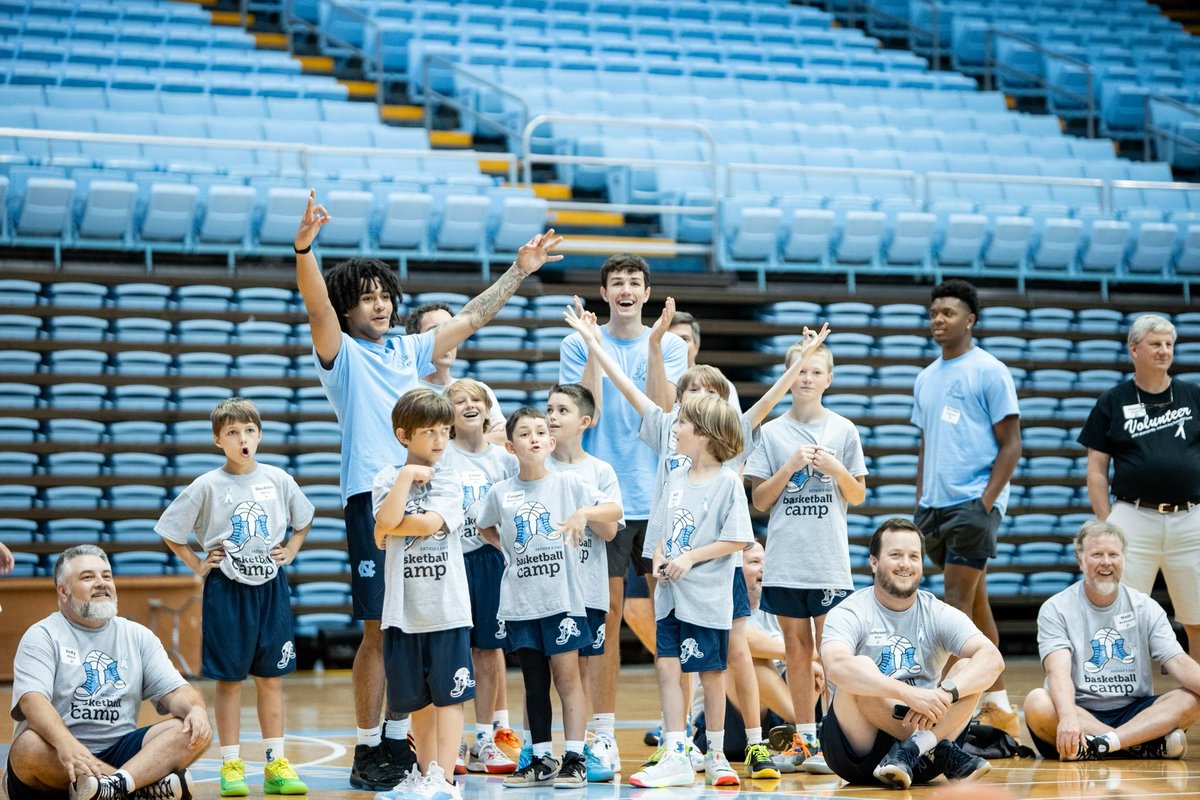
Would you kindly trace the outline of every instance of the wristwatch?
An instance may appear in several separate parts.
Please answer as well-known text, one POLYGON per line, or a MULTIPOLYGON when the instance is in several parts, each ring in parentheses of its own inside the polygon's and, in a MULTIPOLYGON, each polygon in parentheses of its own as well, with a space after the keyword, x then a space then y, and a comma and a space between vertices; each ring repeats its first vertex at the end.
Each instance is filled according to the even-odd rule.
POLYGON ((951 694, 952 699, 952 703, 958 702, 959 698, 959 691, 956 683, 952 680, 947 678, 942 680, 937 687, 951 694))

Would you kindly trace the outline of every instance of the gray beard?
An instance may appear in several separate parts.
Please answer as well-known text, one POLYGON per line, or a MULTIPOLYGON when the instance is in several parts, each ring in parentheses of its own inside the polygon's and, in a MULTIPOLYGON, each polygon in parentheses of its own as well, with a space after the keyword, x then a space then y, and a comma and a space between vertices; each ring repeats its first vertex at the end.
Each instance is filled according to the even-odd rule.
POLYGON ((70 601, 74 612, 83 619, 96 620, 107 622, 117 615, 117 600, 112 598, 99 598, 84 602, 78 602, 72 598, 70 601))
POLYGON ((1107 596, 1116 594, 1120 585, 1119 579, 1114 579, 1107 580, 1098 580, 1091 582, 1092 589, 1103 596, 1107 596))

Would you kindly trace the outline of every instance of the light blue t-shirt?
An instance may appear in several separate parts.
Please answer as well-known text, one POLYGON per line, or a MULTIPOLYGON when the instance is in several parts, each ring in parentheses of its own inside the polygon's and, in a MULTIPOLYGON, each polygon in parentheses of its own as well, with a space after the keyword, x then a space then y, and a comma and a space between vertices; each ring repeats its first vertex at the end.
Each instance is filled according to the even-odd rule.
MULTIPOLYGON (((1006 417, 1019 415, 1015 386, 1008 368, 995 357, 978 347, 974 347, 962 355, 948 361, 939 358, 923 370, 916 378, 911 422, 922 430, 924 441, 923 481, 919 503, 922 507, 943 508, 980 498, 987 484, 999 450, 992 427, 1006 417)), ((1010 488, 1006 485, 994 504, 1004 514, 1010 488)))
POLYGON ((353 338, 343 332, 341 347, 330 369, 324 369, 314 347, 313 355, 318 377, 334 410, 342 430, 340 484, 343 506, 352 495, 371 491, 375 475, 386 466, 407 463, 406 450, 397 440, 391 425, 391 412, 397 400, 406 392, 420 386, 420 377, 434 371, 432 360, 435 334, 432 330, 422 334, 388 337, 380 345, 353 338))
MULTIPOLYGON (((610 464, 619 465, 618 474, 626 520, 646 520, 650 514, 659 454, 637 441, 642 417, 605 375, 603 380, 601 412, 598 424, 584 433, 583 445, 588 453, 610 464)), ((644 326, 641 335, 630 340, 612 337, 605 326, 601 328, 604 350, 619 364, 623 372, 640 390, 645 391, 647 371, 649 328, 644 326)), ((575 383, 580 381, 587 361, 588 349, 579 333, 573 333, 564 339, 560 347, 559 383, 575 383)), ((665 374, 669 382, 675 384, 687 367, 687 348, 682 339, 672 333, 665 333, 662 343, 665 374)))

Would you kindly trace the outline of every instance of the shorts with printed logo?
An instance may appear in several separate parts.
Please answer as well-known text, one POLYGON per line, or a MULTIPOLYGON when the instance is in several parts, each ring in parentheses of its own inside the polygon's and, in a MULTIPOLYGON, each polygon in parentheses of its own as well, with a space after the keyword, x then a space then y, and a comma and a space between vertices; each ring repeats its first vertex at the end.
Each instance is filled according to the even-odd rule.
POLYGON ((606 624, 607 610, 587 608, 586 613, 588 625, 593 635, 593 642, 589 645, 580 648, 580 656, 603 656, 606 639, 606 624))
POLYGON ((490 544, 467 553, 463 556, 472 611, 471 647, 482 650, 507 649, 508 641, 505 630, 497 617, 501 580, 505 567, 503 554, 490 544))
POLYGON ((202 610, 202 675, 207 678, 230 682, 245 680, 250 675, 257 677, 277 677, 295 671, 296 665, 290 593, 283 567, 274 578, 262 585, 247 585, 232 580, 217 569, 209 572, 204 582, 202 610))
POLYGON ((792 618, 808 619, 823 616, 839 604, 853 592, 848 589, 801 589, 785 587, 763 586, 760 605, 763 610, 774 615, 792 618))
MULTIPOLYGON (((1100 711, 1085 709, 1103 725, 1114 730, 1128 722, 1155 703, 1158 697, 1152 695, 1132 700, 1127 704, 1118 708, 1100 711)), ((1039 738, 1030 727, 1029 732, 1034 745, 1043 758, 1056 760, 1060 759, 1055 741, 1047 742, 1039 738)), ((1123 754, 1125 751, 1117 751, 1123 754)))
POLYGON ((617 532, 613 539, 605 543, 609 578, 625 578, 627 568, 631 563, 637 575, 645 575, 652 571, 652 559, 642 556, 648 520, 626 520, 625 527, 617 532))
POLYGON ((912 519, 924 535, 926 551, 932 561, 941 569, 947 564, 961 565, 983 570, 986 566, 987 560, 997 555, 996 545, 1002 516, 998 508, 994 506, 990 512, 985 509, 980 499, 974 499, 960 504, 940 508, 918 507, 912 519))
POLYGON ((746 618, 752 615, 749 600, 748 591, 744 576, 743 568, 739 566, 734 569, 732 585, 733 611, 732 619, 746 618))
MULTIPOLYGON (((130 731, 113 744, 98 752, 93 753, 98 759, 109 766, 120 768, 141 751, 146 733, 154 726, 150 725, 130 731)), ((70 792, 66 788, 57 791, 43 792, 27 785, 14 774, 10 761, 5 770, 5 787, 9 800, 67 800, 70 792)))
POLYGON ((726 670, 729 631, 703 627, 679 620, 673 610, 664 617, 657 620, 656 629, 656 652, 658 658, 679 658, 682 671, 686 673, 726 670))
POLYGON ((372 493, 368 491, 349 496, 343 512, 347 536, 347 550, 350 562, 353 614, 354 620, 381 620, 385 590, 384 581, 385 551, 377 547, 375 541, 375 521, 372 503, 372 493))
POLYGON ((535 650, 549 656, 573 650, 581 650, 592 645, 594 641, 594 635, 587 616, 573 616, 563 613, 544 618, 528 620, 507 620, 507 629, 510 652, 525 649, 535 650))
POLYGON ((458 705, 474 698, 475 688, 470 651, 469 629, 465 627, 439 631, 408 634, 396 626, 383 629, 383 655, 387 686, 388 710, 400 713, 411 713, 431 705, 441 707, 458 705))

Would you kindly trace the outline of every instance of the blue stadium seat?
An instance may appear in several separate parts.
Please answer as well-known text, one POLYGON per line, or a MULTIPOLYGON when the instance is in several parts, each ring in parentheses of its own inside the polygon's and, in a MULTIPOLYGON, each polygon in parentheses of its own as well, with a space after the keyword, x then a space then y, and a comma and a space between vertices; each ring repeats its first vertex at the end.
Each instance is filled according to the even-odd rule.
POLYGON ((113 286, 111 292, 113 305, 119 308, 130 309, 166 309, 170 303, 171 288, 167 285, 148 283, 126 283, 113 286))
POLYGON ((304 493, 317 509, 324 510, 341 510, 342 504, 339 487, 335 484, 307 484, 300 487, 304 493))
POLYGON ((36 408, 40 403, 41 391, 40 387, 30 384, 7 382, 0 384, 0 406, 7 408, 36 408))
POLYGON ((176 325, 178 341, 182 344, 218 344, 222 345, 229 344, 234 330, 234 323, 226 320, 206 319, 193 319, 180 320, 176 325))
POLYGON ((97 476, 101 474, 105 464, 105 456, 101 453, 86 451, 65 451, 48 454, 45 458, 46 474, 53 476, 97 476))
POLYGON ((109 460, 111 474, 123 476, 149 476, 158 477, 167 474, 168 462, 167 457, 156 453, 134 452, 113 453, 109 460))
POLYGON ((187 352, 176 355, 176 367, 180 376, 193 377, 224 377, 230 374, 233 357, 226 353, 204 352, 187 352))
POLYGON ((145 343, 164 344, 171 340, 173 325, 169 321, 155 318, 137 317, 119 317, 113 320, 112 326, 113 330, 112 337, 115 341, 131 343, 145 343))
POLYGON ((53 351, 47 354, 49 360, 48 369, 52 374, 63 375, 100 375, 106 371, 108 357, 106 353, 93 350, 68 349, 53 351))
POLYGON ((50 338, 78 341, 102 341, 107 335, 108 321, 97 317, 73 315, 63 315, 47 320, 50 338))
POLYGON ((50 408, 61 409, 82 410, 86 409, 97 410, 106 407, 107 388, 101 385, 81 383, 63 383, 46 386, 47 398, 47 404, 50 408))
MULTIPOLYGON (((905 364, 888 364, 875 369, 875 381, 878 386, 890 388, 911 388, 922 367, 905 364)), ((846 370, 855 365, 842 365, 835 367, 835 381, 840 385, 845 385, 844 379, 846 370)))
MULTIPOLYGON (((0 417, 0 442, 7 444, 26 444, 33 443, 38 437, 39 424, 36 420, 20 417, 0 417)), ((0 392, 2 392, 4 384, 0 384, 0 392)), ((0 394, 0 401, 4 396, 0 394)))
POLYGON ((78 544, 99 544, 105 529, 104 523, 95 520, 75 518, 47 520, 44 527, 46 538, 57 547, 66 547, 78 544))
POLYGON ((230 310, 234 296, 234 290, 228 286, 204 284, 177 287, 175 291, 175 300, 178 307, 182 310, 193 312, 215 311, 222 312, 230 310))
MULTIPOLYGON (((21 279, 0 279, 0 305, 27 306, 31 307, 38 305, 42 302, 41 294, 42 286, 39 282, 21 279)), ((4 233, 0 229, 0 234, 4 233)))
POLYGON ((166 489, 160 486, 129 484, 110 487, 108 491, 108 502, 111 508, 128 508, 132 509, 159 508, 164 507, 167 494, 166 489))
POLYGON ((332 452, 299 453, 293 460, 293 474, 297 479, 328 478, 338 476, 340 472, 341 457, 340 453, 332 452))
POLYGON ((107 286, 95 283, 76 281, 49 283, 45 290, 49 304, 54 306, 76 308, 99 308, 105 305, 108 294, 107 286))
POLYGON ((114 373, 118 375, 165 376, 169 374, 173 366, 173 359, 169 354, 156 351, 122 351, 114 354, 114 373))
POLYGON ((118 385, 112 389, 111 405, 115 409, 123 411, 140 411, 147 412, 168 410, 171 403, 171 392, 166 386, 145 384, 118 385))
POLYGON ((101 507, 103 503, 103 491, 97 487, 77 485, 47 487, 42 490, 42 498, 45 506, 54 509, 96 509, 101 507))
POLYGON ((47 440, 57 443, 99 444, 102 440, 106 431, 104 424, 91 420, 64 418, 54 418, 46 421, 47 435, 47 440))

